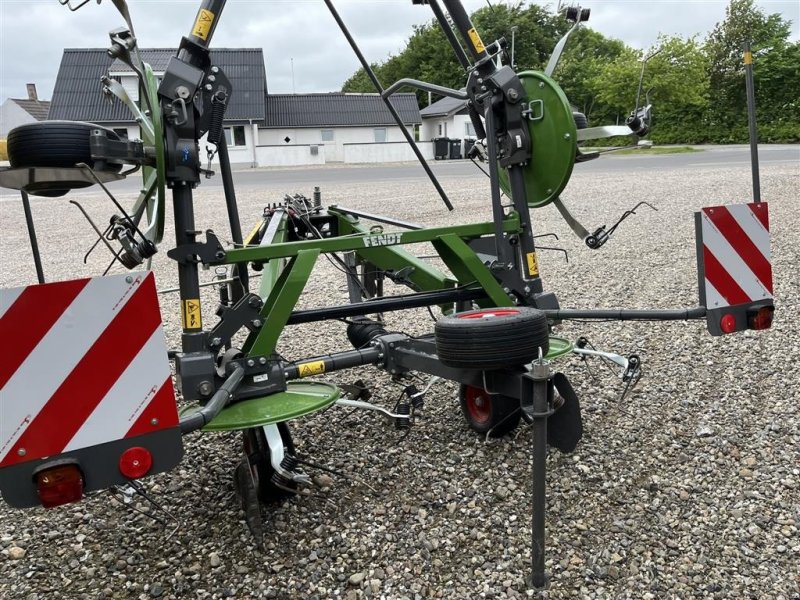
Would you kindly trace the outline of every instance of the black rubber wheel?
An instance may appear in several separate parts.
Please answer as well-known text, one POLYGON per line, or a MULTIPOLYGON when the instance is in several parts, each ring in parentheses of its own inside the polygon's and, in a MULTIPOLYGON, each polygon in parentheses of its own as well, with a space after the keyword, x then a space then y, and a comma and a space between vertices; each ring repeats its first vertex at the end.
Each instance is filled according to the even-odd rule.
MULTIPOLYGON (((22 125, 11 130, 8 135, 7 142, 9 161, 12 167, 41 167, 72 168, 78 163, 85 163, 94 168, 90 147, 90 133, 94 130, 102 130, 111 140, 120 140, 119 136, 112 130, 90 123, 74 121, 44 121, 22 125)), ((120 172, 122 164, 105 163, 105 171, 120 172)))
POLYGON ((573 111, 573 116, 577 130, 589 128, 589 126, 587 117, 581 112, 573 111))
MULTIPOLYGON (((294 493, 277 486, 272 481, 272 477, 275 471, 271 463, 271 455, 263 429, 259 427, 243 430, 244 438, 244 451, 249 460, 259 500, 262 504, 271 504, 279 502, 293 496, 294 493)), ((283 441, 286 454, 295 455, 295 449, 287 423, 282 422, 277 425, 283 441)), ((296 488, 296 484, 292 483, 289 487, 296 488)))
POLYGON ((461 384, 459 392, 459 396, 461 408, 469 427, 474 431, 485 435, 488 431, 490 437, 500 437, 509 433, 518 427, 521 416, 520 402, 516 399, 501 395, 491 395, 482 388, 461 384))
POLYGON ((435 338, 438 358, 444 365, 455 368, 491 370, 517 366, 529 363, 539 355, 539 348, 545 356, 549 349, 549 330, 545 314, 539 310, 528 307, 510 307, 473 310, 454 314, 438 320, 435 325, 435 338))

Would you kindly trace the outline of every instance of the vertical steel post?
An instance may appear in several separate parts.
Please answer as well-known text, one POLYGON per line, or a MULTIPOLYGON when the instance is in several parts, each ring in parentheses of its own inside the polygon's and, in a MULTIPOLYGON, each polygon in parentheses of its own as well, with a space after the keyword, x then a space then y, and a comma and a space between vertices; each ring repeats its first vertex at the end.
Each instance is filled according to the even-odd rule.
POLYGON ((41 284, 45 283, 40 254, 28 195, 26 191, 21 190, 21 194, 27 229, 33 257, 38 283, 41 284))
POLYGON ((752 54, 749 42, 745 42, 743 55, 744 63, 748 114, 749 132, 749 138, 751 154, 751 162, 753 193, 753 198, 755 203, 761 203, 758 149, 754 87, 752 54))
MULTIPOLYGON (((231 169, 226 137, 223 133, 217 146, 220 162, 220 168, 229 223, 233 242, 239 247, 243 247, 243 237, 231 169)), ((235 274, 241 283, 241 288, 244 293, 249 292, 249 280, 247 264, 234 265, 235 274)), ((243 296, 239 293, 235 293, 233 299, 234 303, 243 296)))
POLYGON ((547 420, 551 412, 551 403, 553 392, 552 374, 549 362, 541 358, 534 362, 531 372, 522 377, 521 403, 522 409, 527 411, 532 421, 532 525, 531 564, 532 570, 529 584, 535 588, 542 588, 546 585, 545 562, 546 471, 547 435, 547 420))

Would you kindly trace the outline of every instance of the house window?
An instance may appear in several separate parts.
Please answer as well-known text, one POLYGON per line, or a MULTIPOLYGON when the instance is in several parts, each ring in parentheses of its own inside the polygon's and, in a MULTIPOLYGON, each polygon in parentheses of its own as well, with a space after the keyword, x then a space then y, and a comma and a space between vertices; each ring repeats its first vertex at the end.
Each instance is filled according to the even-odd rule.
POLYGON ((127 128, 114 128, 113 131, 122 139, 127 139, 128 137, 128 132, 127 128))
POLYGON ((385 143, 387 140, 387 128, 374 128, 374 141, 377 143, 385 143))
POLYGON ((224 128, 227 144, 229 147, 246 146, 245 130, 245 126, 234 126, 224 128))
POLYGON ((321 141, 324 142, 333 142, 334 140, 334 130, 332 129, 325 129, 321 130, 321 141))
POLYGON ((475 131, 472 123, 470 122, 466 122, 465 121, 464 126, 465 137, 476 137, 475 131))

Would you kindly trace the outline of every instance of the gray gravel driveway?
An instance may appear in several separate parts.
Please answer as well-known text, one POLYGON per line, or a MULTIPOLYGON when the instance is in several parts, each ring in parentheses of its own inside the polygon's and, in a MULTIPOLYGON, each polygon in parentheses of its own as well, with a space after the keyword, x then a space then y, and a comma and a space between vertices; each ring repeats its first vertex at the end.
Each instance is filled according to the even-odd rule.
MULTIPOLYGON (((232 485, 232 469, 242 452, 238 434, 193 435, 186 439, 186 459, 176 471, 146 480, 147 489, 180 523, 165 528, 102 493, 73 506, 19 512, 0 506, 0 599, 88 598, 517 598, 535 595, 524 585, 529 563, 531 430, 522 426, 514 436, 487 443, 468 430, 457 405, 455 385, 443 384, 431 388, 424 416, 404 439, 377 416, 334 409, 292 423, 298 449, 318 462, 359 478, 331 477, 315 494, 264 510, 266 548, 255 550, 232 485)), ((549 453, 547 567, 552 577, 545 598, 800 598, 800 372, 797 367, 800 302, 800 178, 796 164, 776 164, 762 169, 763 197, 770 202, 777 311, 772 331, 711 338, 701 323, 570 323, 558 328, 564 337, 588 336, 598 347, 625 353, 637 350, 644 358, 645 378, 623 403, 618 402, 619 382, 597 364, 590 371, 577 359, 565 358, 557 365, 571 376, 583 403, 586 436, 573 454, 549 453)), ((626 220, 608 245, 593 253, 574 238, 551 206, 534 212, 537 233, 556 232, 570 259, 544 250, 540 261, 547 288, 557 291, 563 307, 690 307, 698 303, 692 212, 705 205, 748 201, 750 169, 718 167, 621 173, 577 172, 563 197, 586 225, 612 224, 621 212, 643 199, 659 207, 626 220)), ((481 175, 446 182, 458 210, 448 214, 425 181, 386 182, 380 185, 330 184, 322 189, 326 201, 433 225, 489 219, 487 184, 481 175)), ((93 236, 88 226, 66 200, 35 199, 33 205, 48 276, 54 280, 97 274, 108 258, 97 251, 85 266, 80 261, 93 236)), ((0 202, 0 286, 25 285, 35 280, 18 202, 0 202)), ((278 348, 288 358, 302 358, 347 347, 343 325, 335 322, 290 328, 278 348)), ((341 303, 347 298, 341 275, 321 260, 300 305, 307 307, 341 303)), ((312 180, 298 187, 276 185, 240 193, 244 223, 287 190, 311 193, 312 180)), ((224 206, 218 190, 197 192, 198 227, 212 227, 226 239, 224 206)), ((369 380, 377 401, 391 407, 400 390, 373 368, 334 374, 333 381, 369 380)), ((417 334, 432 330, 426 310, 390 315, 389 327, 417 334)), ((166 331, 172 345, 180 339, 176 297, 161 297, 166 331)), ((164 245, 154 264, 159 287, 172 287, 176 279, 164 245)), ((112 211, 109 201, 91 192, 79 195, 86 208, 103 222, 112 211)))

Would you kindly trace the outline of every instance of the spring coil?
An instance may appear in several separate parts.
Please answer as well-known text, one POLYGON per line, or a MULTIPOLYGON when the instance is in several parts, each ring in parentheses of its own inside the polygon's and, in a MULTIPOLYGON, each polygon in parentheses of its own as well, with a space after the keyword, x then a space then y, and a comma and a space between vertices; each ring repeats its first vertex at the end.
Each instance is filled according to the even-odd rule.
POLYGON ((399 402, 395 408, 395 414, 402 415, 409 415, 407 416, 395 417, 395 427, 399 430, 408 430, 411 426, 411 421, 410 417, 411 411, 411 405, 407 402, 399 402))
MULTIPOLYGON (((299 465, 298 459, 294 455, 286 454, 281 462, 281 468, 285 471, 292 473, 294 473, 299 465)), ((293 481, 276 470, 272 475, 271 478, 272 483, 284 489, 285 489, 292 485, 293 481)))
POLYGON ((216 145, 220 143, 223 130, 223 122, 227 104, 227 96, 221 91, 214 95, 212 102, 210 123, 207 140, 216 145))

